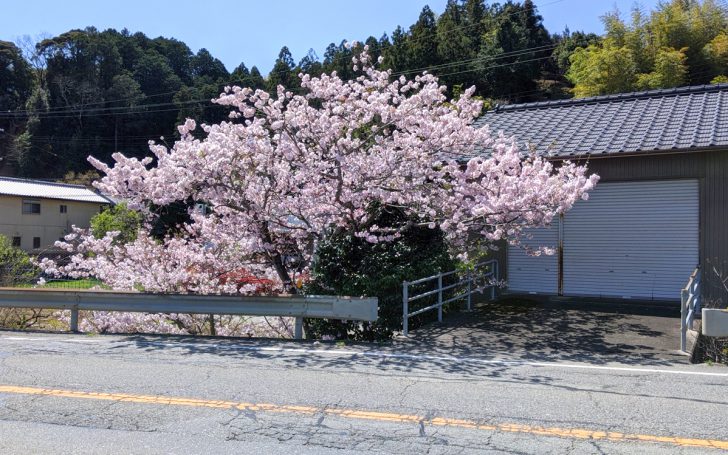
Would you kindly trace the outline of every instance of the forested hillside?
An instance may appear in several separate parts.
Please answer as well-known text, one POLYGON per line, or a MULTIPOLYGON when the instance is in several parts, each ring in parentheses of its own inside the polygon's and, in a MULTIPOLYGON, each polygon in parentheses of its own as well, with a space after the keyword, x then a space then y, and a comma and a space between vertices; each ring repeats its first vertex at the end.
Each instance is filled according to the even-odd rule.
MULTIPOLYGON (((334 71, 346 79, 355 75, 350 65, 352 54, 343 41, 329 45, 320 59, 313 50, 296 62, 287 47, 282 48, 271 73, 263 76, 258 69, 242 63, 231 72, 205 48, 194 53, 186 44, 173 38, 148 38, 144 33, 110 29, 102 32, 92 27, 68 32, 33 45, 0 41, 0 174, 84 181, 88 154, 107 160, 115 150, 134 157, 148 155, 147 141, 163 138, 170 144, 175 138, 175 125, 190 116, 201 122, 218 122, 226 116, 226 110, 209 102, 227 84, 273 89, 280 83, 296 91, 299 71, 315 74, 334 71)), ((633 11, 628 19, 615 12, 604 15, 605 36, 578 32, 546 30, 531 0, 486 5, 483 0, 450 0, 440 15, 425 6, 414 24, 397 28, 389 35, 362 39, 395 75, 412 75, 426 70, 438 75, 454 94, 474 84, 487 105, 595 95, 645 89, 728 81, 728 15, 724 6, 716 0, 674 0, 660 5, 655 11, 633 11)))

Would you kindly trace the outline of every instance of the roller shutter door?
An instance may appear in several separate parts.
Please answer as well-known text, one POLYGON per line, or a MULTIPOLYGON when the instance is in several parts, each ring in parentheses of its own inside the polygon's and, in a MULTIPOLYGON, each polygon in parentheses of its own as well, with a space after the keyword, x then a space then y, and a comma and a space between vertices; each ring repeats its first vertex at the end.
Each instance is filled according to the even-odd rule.
MULTIPOLYGON (((512 292, 558 294, 558 258, 557 254, 551 255, 531 256, 519 247, 509 246, 507 260, 508 268, 508 289, 512 292)), ((553 226, 548 228, 536 229, 530 229, 525 232, 532 235, 532 239, 523 239, 522 243, 533 248, 544 246, 556 248, 558 244, 558 226, 553 226)))
POLYGON ((673 180, 598 184, 588 201, 580 201, 564 216, 563 233, 563 295, 576 295, 654 299, 679 299, 680 290, 698 263, 699 219, 698 180, 673 180))

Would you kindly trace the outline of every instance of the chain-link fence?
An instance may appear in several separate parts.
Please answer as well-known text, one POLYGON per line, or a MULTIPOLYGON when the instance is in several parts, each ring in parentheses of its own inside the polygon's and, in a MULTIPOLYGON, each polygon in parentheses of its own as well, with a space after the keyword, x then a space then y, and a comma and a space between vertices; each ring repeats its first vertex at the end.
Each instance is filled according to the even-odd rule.
POLYGON ((30 255, 20 251, 14 251, 10 254, 0 255, 0 287, 37 288, 82 289, 88 289, 103 286, 99 280, 92 278, 75 279, 68 277, 57 277, 45 275, 35 263, 45 258, 51 259, 59 264, 67 263, 70 259, 71 254, 62 250, 50 248, 30 255))

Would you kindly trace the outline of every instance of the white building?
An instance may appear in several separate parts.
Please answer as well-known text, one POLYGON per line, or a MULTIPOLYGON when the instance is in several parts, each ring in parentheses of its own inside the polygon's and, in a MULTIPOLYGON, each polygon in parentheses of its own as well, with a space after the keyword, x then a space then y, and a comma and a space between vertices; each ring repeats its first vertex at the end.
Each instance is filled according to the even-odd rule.
POLYGON ((88 229, 91 218, 105 207, 114 204, 110 199, 83 186, 5 177, 0 177, 0 234, 9 238, 13 244, 27 251, 41 251, 51 246, 70 232, 73 225, 88 229))

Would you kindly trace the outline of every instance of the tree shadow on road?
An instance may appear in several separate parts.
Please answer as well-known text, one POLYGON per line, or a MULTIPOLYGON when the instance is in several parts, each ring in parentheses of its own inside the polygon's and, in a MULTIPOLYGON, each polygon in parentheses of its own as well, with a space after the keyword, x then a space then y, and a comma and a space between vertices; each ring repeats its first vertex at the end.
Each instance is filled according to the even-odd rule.
POLYGON ((454 351, 473 356, 487 353, 525 361, 569 361, 595 364, 618 363, 629 365, 660 366, 689 363, 687 357, 677 352, 680 321, 661 309, 648 309, 623 305, 611 307, 596 303, 592 309, 587 301, 576 305, 569 303, 552 303, 510 298, 493 303, 479 305, 475 311, 456 315, 440 324, 433 324, 413 333, 410 339, 403 342, 418 351, 437 352, 454 351))
MULTIPOLYGON (((506 359, 494 352, 474 352, 478 357, 457 356, 416 349, 400 349, 398 343, 380 345, 362 344, 351 344, 344 347, 331 343, 321 343, 272 340, 255 340, 137 335, 119 341, 118 349, 126 349, 131 344, 134 348, 158 355, 175 357, 184 356, 202 368, 210 363, 219 365, 238 360, 247 367, 280 368, 283 375, 287 369, 305 370, 313 373, 322 371, 337 374, 346 373, 381 376, 398 376, 412 380, 446 380, 454 383, 487 380, 509 383, 540 385, 571 391, 623 396, 658 397, 694 402, 696 398, 688 394, 682 395, 676 391, 668 397, 658 393, 652 394, 648 389, 639 394, 635 391, 628 393, 603 387, 592 387, 573 382, 573 376, 562 374, 564 370, 549 368, 550 362, 533 354, 524 355, 517 359, 512 356, 506 359)), ((642 336, 653 336, 653 330, 629 323, 625 327, 623 322, 605 316, 595 319, 608 331, 616 325, 640 332, 642 336)), ((663 367, 676 365, 668 360, 661 360, 648 355, 640 357, 642 366, 663 367)), ((611 347, 607 352, 620 355, 645 347, 626 344, 611 347)), ((579 360, 582 364, 589 359, 588 355, 573 351, 563 357, 569 360, 579 360)), ((610 362, 610 357, 603 356, 591 363, 597 366, 610 362)), ((698 401, 720 405, 728 405, 725 400, 714 401, 698 399, 698 401)), ((680 382, 679 387, 689 387, 689 382, 680 382)))
POLYGON ((289 368, 308 368, 350 371, 365 370, 370 374, 403 374, 411 377, 445 375, 453 380, 479 378, 506 378, 520 382, 545 383, 553 381, 549 375, 533 374, 538 362, 576 362, 597 365, 614 364, 649 366, 670 366, 687 363, 687 358, 669 349, 677 340, 679 319, 669 317, 576 309, 571 307, 519 300, 506 300, 496 304, 480 304, 474 312, 453 315, 442 324, 435 324, 419 329, 408 338, 400 338, 388 343, 346 343, 279 340, 139 335, 127 337, 119 347, 131 342, 137 349, 177 356, 207 355, 222 359, 240 359, 267 362, 272 360, 289 368), (513 367, 525 364, 533 367, 526 375, 513 367))

